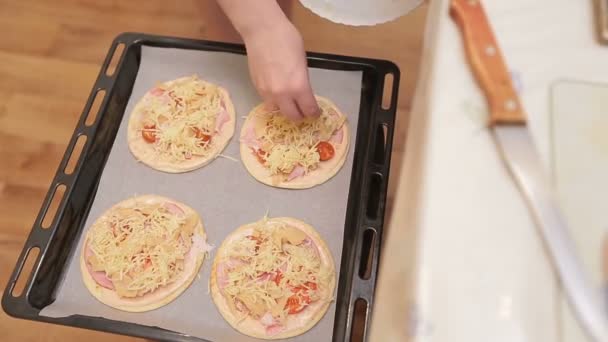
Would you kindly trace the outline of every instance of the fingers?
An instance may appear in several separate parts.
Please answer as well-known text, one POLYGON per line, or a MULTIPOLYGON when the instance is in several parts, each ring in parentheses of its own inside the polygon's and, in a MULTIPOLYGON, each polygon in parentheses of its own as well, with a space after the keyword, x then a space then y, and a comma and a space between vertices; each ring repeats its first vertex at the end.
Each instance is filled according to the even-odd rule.
POLYGON ((294 99, 301 114, 305 117, 317 117, 321 114, 320 109, 315 98, 309 85, 307 85, 305 89, 301 90, 297 93, 294 99))
POLYGON ((265 93, 265 106, 267 110, 280 110, 282 114, 292 120, 300 120, 309 117, 318 117, 320 114, 320 109, 309 85, 306 82, 305 86, 293 91, 281 91, 274 93, 265 93))
POLYGON ((298 121, 304 118, 298 109, 294 101, 290 97, 286 96, 276 96, 273 98, 271 94, 265 92, 263 96, 264 98, 264 110, 269 111, 280 111, 282 115, 286 116, 291 120, 298 121))
POLYGON ((279 98, 275 100, 275 104, 276 103, 280 109, 281 113, 291 120, 297 121, 303 119, 304 117, 298 108, 293 98, 284 96, 279 98))
POLYGON ((280 111, 284 115, 292 120, 297 121, 303 118, 303 117, 299 111, 297 111, 297 108, 293 106, 293 101, 290 101, 288 97, 282 100, 278 100, 282 102, 282 108, 272 100, 264 100, 264 110, 269 112, 276 111, 280 111))
POLYGON ((275 111, 279 110, 278 104, 277 106, 272 100, 265 100, 264 103, 264 110, 267 111, 272 112, 270 111, 275 111))
POLYGON ((264 97, 265 109, 270 111, 275 110, 280 110, 282 114, 292 120, 300 120, 309 117, 318 117, 320 114, 320 109, 314 96, 309 81, 306 69, 297 76, 289 79, 284 79, 264 80, 260 82, 256 82, 256 87, 261 96, 264 97))

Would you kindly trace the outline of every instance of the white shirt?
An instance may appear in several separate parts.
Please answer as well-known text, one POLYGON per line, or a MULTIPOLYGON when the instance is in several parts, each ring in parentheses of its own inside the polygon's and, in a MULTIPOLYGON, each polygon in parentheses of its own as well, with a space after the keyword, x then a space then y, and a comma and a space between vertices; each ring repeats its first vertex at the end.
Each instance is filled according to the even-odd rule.
POLYGON ((348 25, 359 26, 375 25, 393 20, 409 12, 421 4, 423 0, 299 0, 307 8, 318 15, 334 22, 348 25))

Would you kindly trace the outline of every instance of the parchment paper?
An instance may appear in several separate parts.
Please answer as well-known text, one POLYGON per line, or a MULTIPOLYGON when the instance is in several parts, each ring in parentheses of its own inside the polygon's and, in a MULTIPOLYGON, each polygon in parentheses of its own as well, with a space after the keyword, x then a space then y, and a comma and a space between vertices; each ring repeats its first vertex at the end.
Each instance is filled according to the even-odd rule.
MULTIPOLYGON (((239 154, 239 136, 244 117, 260 100, 249 80, 246 57, 228 53, 149 47, 143 47, 141 64, 128 105, 111 152, 100 180, 99 188, 83 230, 87 230, 97 217, 114 204, 132 196, 151 193, 169 197, 193 207, 201 215, 209 244, 219 246, 226 236, 241 225, 258 220, 268 211, 270 216, 289 216, 300 219, 314 226, 325 240, 334 258, 337 274, 339 274, 348 192, 351 174, 359 107, 362 73, 356 72, 334 71, 310 68, 310 76, 314 92, 331 99, 347 115, 351 136, 351 144, 345 165, 335 177, 323 185, 308 190, 288 190, 273 188, 257 182, 241 164, 239 154), (203 168, 184 174, 168 174, 154 170, 136 161, 127 147, 127 122, 134 104, 157 82, 194 74, 224 87, 229 91, 237 112, 237 127, 235 135, 223 153, 240 161, 235 161, 220 157, 203 168)), ((76 314, 101 317, 163 328, 214 341, 258 341, 234 330, 221 316, 208 293, 208 281, 215 249, 203 264, 199 276, 183 294, 170 304, 153 311, 142 313, 127 313, 109 307, 97 301, 84 286, 79 269, 80 248, 85 234, 82 234, 54 303, 43 309, 40 315, 52 317, 63 317, 76 314)), ((293 338, 294 341, 330 341, 333 331, 335 302, 320 322, 306 334, 293 338)))

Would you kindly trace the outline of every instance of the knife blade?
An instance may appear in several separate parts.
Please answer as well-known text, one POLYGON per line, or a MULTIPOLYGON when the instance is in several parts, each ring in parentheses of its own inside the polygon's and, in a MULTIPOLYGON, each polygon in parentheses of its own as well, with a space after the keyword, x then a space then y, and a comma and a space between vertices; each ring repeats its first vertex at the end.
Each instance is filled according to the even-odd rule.
POLYGON ((608 341, 608 317, 602 309, 599 294, 592 285, 577 254, 575 246, 570 236, 566 222, 559 208, 548 177, 545 172, 535 145, 528 129, 526 115, 513 85, 501 52, 481 3, 477 0, 451 0, 450 13, 460 29, 463 37, 467 58, 475 76, 486 97, 490 112, 489 126, 505 165, 519 190, 542 237, 555 270, 577 319, 589 337, 596 341, 608 341))

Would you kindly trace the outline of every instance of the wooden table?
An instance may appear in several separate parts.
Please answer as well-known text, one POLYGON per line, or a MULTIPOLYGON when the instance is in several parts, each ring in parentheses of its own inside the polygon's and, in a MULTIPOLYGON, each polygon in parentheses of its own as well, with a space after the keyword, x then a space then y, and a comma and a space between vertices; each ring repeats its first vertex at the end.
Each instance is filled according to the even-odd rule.
MULTIPOLYGON (((119 32, 134 31, 216 40, 239 41, 238 36, 212 0, 184 0, 177 2, 158 0, 107 1, 89 0, 0 0, 0 135, 0 284, 4 287, 43 199, 111 41, 119 32)), ((388 59, 396 62, 402 70, 398 125, 393 162, 397 169, 402 159, 407 119, 419 62, 426 7, 422 6, 410 14, 390 23, 370 28, 355 28, 331 23, 311 13, 296 2, 284 4, 293 21, 303 33, 307 50, 388 59)), ((136 339, 109 335, 97 332, 12 319, 0 312, 0 325, 5 341, 97 341, 111 338, 116 341, 127 341, 136 339)))

